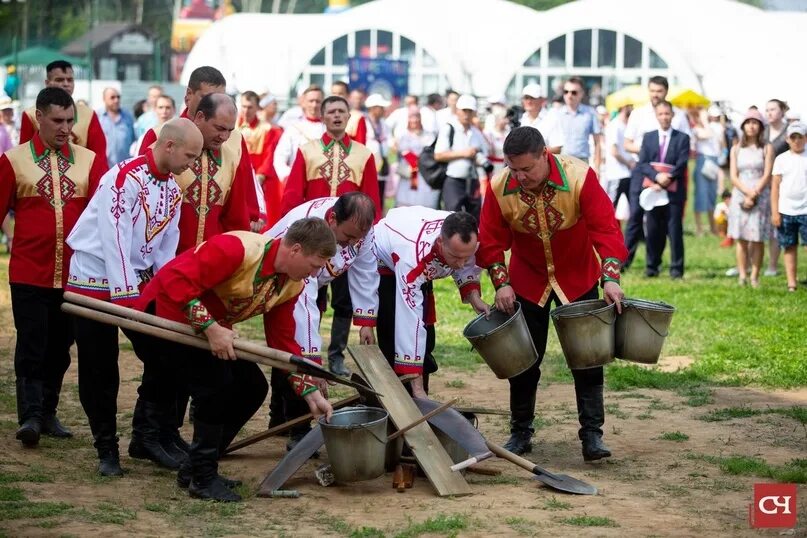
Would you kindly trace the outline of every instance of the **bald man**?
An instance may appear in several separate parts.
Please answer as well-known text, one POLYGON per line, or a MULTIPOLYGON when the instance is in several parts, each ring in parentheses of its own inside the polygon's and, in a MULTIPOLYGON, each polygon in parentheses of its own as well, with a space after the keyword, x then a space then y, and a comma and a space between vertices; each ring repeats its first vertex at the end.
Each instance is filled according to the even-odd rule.
MULTIPOLYGON (((196 125, 188 119, 180 118, 165 123, 155 144, 142 155, 116 164, 102 177, 98 190, 67 239, 67 243, 75 251, 71 260, 67 290, 125 306, 131 306, 138 299, 140 291, 157 270, 175 257, 180 236, 179 223, 182 192, 174 176, 184 173, 202 151, 203 137, 196 125)), ((99 471, 103 476, 121 476, 116 419, 119 380, 117 328, 77 317, 75 323, 79 362, 79 393, 81 402, 89 420, 100 462, 99 471)), ((164 431, 162 444, 160 438, 161 417, 168 414, 173 417, 173 388, 174 373, 167 370, 171 365, 154 360, 153 341, 136 334, 130 334, 137 356, 144 362, 144 373, 134 417, 130 455, 155 461, 165 467, 176 469, 184 457, 183 451, 164 431)))

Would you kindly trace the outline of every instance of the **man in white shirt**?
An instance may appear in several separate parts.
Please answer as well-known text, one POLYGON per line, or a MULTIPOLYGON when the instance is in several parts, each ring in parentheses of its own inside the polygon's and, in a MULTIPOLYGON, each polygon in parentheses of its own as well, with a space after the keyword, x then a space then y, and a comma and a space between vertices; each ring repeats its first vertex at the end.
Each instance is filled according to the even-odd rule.
POLYGON ((536 83, 529 83, 523 87, 521 102, 525 112, 520 119, 520 126, 526 126, 533 127, 539 130, 543 136, 546 146, 551 153, 559 153, 563 144, 563 136, 556 119, 545 106, 547 99, 541 86, 536 83))
POLYGON ((435 145, 435 160, 448 163, 442 193, 445 209, 449 211, 466 211, 478 219, 481 206, 481 197, 477 166, 482 166, 488 173, 492 171, 492 166, 487 159, 487 143, 482 132, 472 124, 477 108, 476 99, 470 95, 463 95, 456 102, 457 113, 446 126, 442 127, 435 145))
POLYGON ((400 107, 393 111, 389 115, 384 121, 392 134, 392 137, 396 139, 407 130, 410 109, 413 107, 417 108, 419 100, 417 95, 408 95, 404 97, 403 102, 400 107))
POLYGON ((605 189, 616 206, 621 194, 628 196, 630 184, 630 174, 636 163, 635 157, 624 148, 624 135, 626 126, 633 109, 632 105, 625 105, 619 109, 618 113, 609 123, 605 130, 605 166, 603 175, 606 182, 605 189))
MULTIPOLYGON (((666 99, 669 88, 669 84, 665 76, 653 76, 648 83, 648 90, 650 102, 645 105, 634 110, 630 117, 625 130, 625 148, 629 151, 636 154, 640 152, 643 137, 645 133, 658 130, 659 126, 655 113, 655 106, 666 99)), ((672 128, 691 136, 691 131, 686 113, 680 109, 674 106, 673 113, 672 128)))
POLYGON ((422 127, 424 132, 429 133, 436 137, 439 132, 437 121, 437 111, 441 109, 443 105, 443 98, 438 94, 434 93, 427 96, 427 104, 420 109, 422 127))
POLYGON ((302 104, 303 118, 292 122, 285 128, 276 148, 273 160, 274 167, 279 180, 284 181, 289 174, 298 149, 307 142, 319 139, 326 130, 321 120, 321 112, 320 107, 324 96, 321 88, 312 85, 304 91, 302 98, 302 104))
POLYGON ((457 103, 460 96, 458 92, 452 89, 446 90, 445 99, 445 108, 438 110, 436 114, 437 126, 439 130, 450 121, 456 114, 458 109, 457 107, 457 103))
POLYGON ((802 244, 807 245, 807 152, 805 152, 805 137, 807 137, 807 124, 795 122, 788 125, 786 133, 790 150, 783 153, 775 159, 772 172, 773 176, 771 194, 771 202, 772 224, 777 227, 777 237, 780 245, 784 250, 784 260, 788 289, 792 293, 797 289, 797 261, 798 239, 800 235, 802 244))

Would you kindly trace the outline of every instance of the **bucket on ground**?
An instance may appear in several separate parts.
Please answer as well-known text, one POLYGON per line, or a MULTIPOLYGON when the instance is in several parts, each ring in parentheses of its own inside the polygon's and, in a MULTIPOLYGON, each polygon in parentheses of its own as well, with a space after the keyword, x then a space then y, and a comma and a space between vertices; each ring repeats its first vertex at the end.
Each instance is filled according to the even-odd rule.
POLYGON ((615 339, 614 326, 616 315, 615 304, 607 304, 605 300, 595 299, 569 303, 556 308, 550 313, 566 360, 570 369, 584 369, 602 366, 614 360, 615 339))
POLYGON ((638 299, 623 299, 622 304, 622 313, 617 318, 615 328, 615 357, 625 360, 645 364, 654 364, 658 362, 663 344, 666 338, 675 308, 663 302, 655 302, 638 299))
POLYGON ((318 420, 322 429, 329 460, 336 480, 340 482, 352 482, 375 479, 385 473, 385 462, 388 414, 384 409, 372 407, 347 407, 334 412, 329 423, 322 416, 318 420))
POLYGON ((538 356, 531 338, 520 304, 515 301, 515 311, 512 316, 496 309, 491 309, 488 319, 482 313, 466 325, 462 333, 482 357, 494 373, 500 379, 511 378, 525 371, 537 361, 538 356))

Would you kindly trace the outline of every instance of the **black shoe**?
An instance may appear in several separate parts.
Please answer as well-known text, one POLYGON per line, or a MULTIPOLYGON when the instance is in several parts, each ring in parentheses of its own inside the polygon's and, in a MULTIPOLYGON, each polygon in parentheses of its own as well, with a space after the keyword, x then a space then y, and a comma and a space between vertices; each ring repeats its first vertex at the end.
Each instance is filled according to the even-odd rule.
POLYGON ((99 463, 98 471, 100 475, 110 477, 121 477, 124 473, 120 465, 120 461, 118 448, 116 447, 113 449, 98 449, 99 463))
POLYGON ((520 431, 512 433, 510 438, 505 444, 503 448, 517 455, 522 455, 526 453, 530 453, 532 450, 532 442, 531 444, 532 433, 520 431))
POLYGON ((582 453, 584 461, 593 461, 611 457, 611 453, 607 446, 602 441, 602 436, 591 432, 590 434, 584 434, 582 441, 582 453))
POLYGON ((160 438, 160 443, 164 449, 170 456, 181 464, 187 460, 190 448, 190 446, 181 436, 178 430, 173 428, 161 429, 160 438))
POLYGON ((218 479, 218 467, 219 447, 222 437, 222 425, 204 423, 197 418, 194 424, 194 436, 190 454, 191 473, 192 477, 188 489, 189 495, 194 498, 206 499, 224 502, 237 502, 242 500, 241 496, 234 492, 218 479))
POLYGON ((131 457, 137 459, 146 459, 154 462, 163 467, 174 470, 179 469, 181 462, 174 458, 160 442, 160 430, 166 420, 166 416, 156 403, 146 401, 139 398, 136 404, 132 422, 133 428, 131 441, 128 448, 128 452, 131 457))
POLYGON ((24 422, 16 432, 16 439, 21 441, 24 447, 29 448, 37 447, 40 439, 41 431, 41 423, 39 419, 35 418, 30 418, 24 422))
POLYGON ((336 375, 344 377, 348 377, 351 373, 344 365, 344 358, 335 356, 328 359, 328 367, 329 371, 336 375))
MULTIPOLYGON (((294 432, 290 434, 289 439, 286 444, 286 448, 287 452, 292 451, 297 444, 303 439, 308 432, 302 433, 294 433, 294 432)), ((320 459, 320 453, 318 449, 311 455, 311 459, 320 459)))
POLYGON ((670 278, 673 280, 678 280, 683 278, 683 274, 678 272, 671 272, 670 274, 670 278))
MULTIPOLYGON (((189 487, 192 480, 192 473, 190 463, 184 463, 180 468, 177 474, 177 486, 182 489, 186 489, 189 487)), ((242 481, 230 479, 219 474, 215 477, 226 487, 230 489, 234 489, 243 484, 242 481)))
POLYGON ((73 437, 72 432, 63 426, 56 415, 52 415, 45 417, 42 423, 41 433, 50 436, 57 438, 69 438, 73 437))
POLYGON ((644 276, 647 278, 653 278, 658 277, 659 274, 658 271, 648 270, 650 269, 646 270, 645 269, 644 276))

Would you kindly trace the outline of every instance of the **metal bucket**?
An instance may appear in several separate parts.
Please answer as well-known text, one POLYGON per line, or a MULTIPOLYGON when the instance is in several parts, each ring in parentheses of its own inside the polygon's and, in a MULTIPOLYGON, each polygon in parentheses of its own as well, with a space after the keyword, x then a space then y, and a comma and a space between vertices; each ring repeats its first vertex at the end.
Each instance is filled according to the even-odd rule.
POLYGON ((538 356, 528 330, 520 304, 515 302, 515 314, 511 316, 504 312, 492 308, 488 320, 483 313, 467 324, 463 331, 464 335, 478 352, 499 379, 511 378, 525 371, 537 361, 538 356))
POLYGON ((658 362, 665 339, 675 310, 674 306, 661 302, 654 302, 638 299, 624 299, 622 303, 622 313, 616 318, 615 337, 615 356, 621 359, 646 364, 654 364, 658 362))
POLYGON ((385 473, 385 461, 388 414, 385 410, 373 407, 348 407, 333 412, 330 422, 325 422, 324 416, 319 418, 319 423, 322 429, 329 460, 336 480, 342 482, 353 482, 373 479, 385 473))
POLYGON ((551 314, 565 358, 570 369, 584 369, 602 366, 614 360, 615 339, 614 330, 616 312, 614 304, 608 305, 604 300, 597 299, 568 303, 553 310, 551 314))

